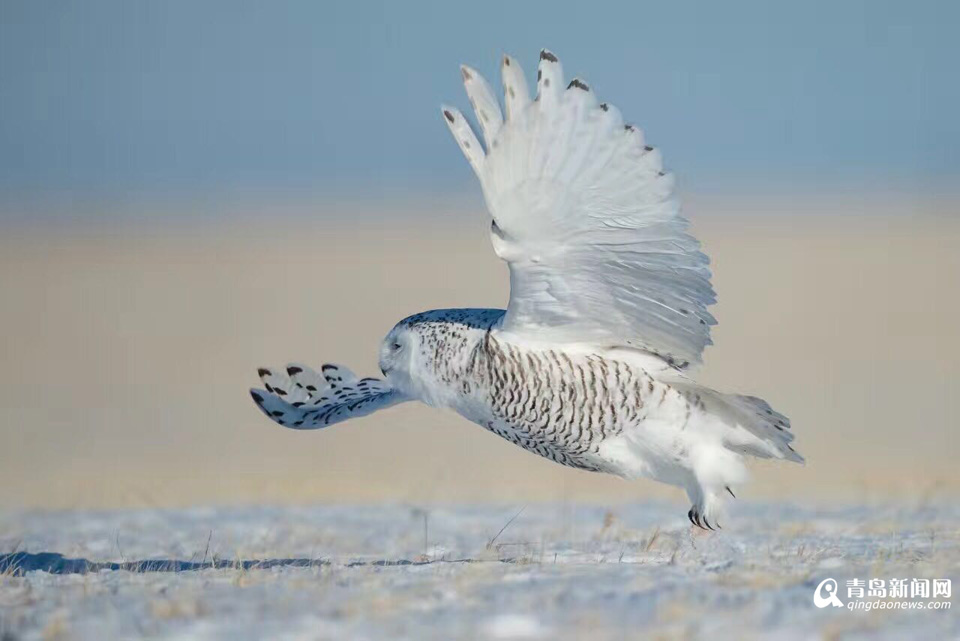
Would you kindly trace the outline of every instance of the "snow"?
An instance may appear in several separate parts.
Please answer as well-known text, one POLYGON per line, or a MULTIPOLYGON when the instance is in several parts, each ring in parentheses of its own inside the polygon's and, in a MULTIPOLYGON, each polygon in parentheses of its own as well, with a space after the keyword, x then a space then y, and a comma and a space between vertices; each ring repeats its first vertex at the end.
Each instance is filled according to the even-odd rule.
POLYGON ((847 578, 960 578, 960 507, 949 505, 890 505, 831 507, 762 505, 738 502, 720 531, 711 534, 690 528, 683 506, 673 503, 640 503, 612 508, 555 504, 523 506, 374 506, 258 507, 0 513, 0 639, 47 638, 284 639, 349 638, 618 639, 651 635, 718 640, 774 635, 780 638, 945 638, 960 635, 960 620, 952 610, 851 611, 845 608, 815 609, 812 599, 815 587, 826 577, 837 579, 845 602, 847 578))

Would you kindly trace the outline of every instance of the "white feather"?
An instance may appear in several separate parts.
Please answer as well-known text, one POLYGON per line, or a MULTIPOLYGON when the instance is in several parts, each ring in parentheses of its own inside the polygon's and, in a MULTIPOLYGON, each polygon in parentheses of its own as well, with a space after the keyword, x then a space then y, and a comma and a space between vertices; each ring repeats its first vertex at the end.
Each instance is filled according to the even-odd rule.
POLYGON ((527 82, 523 70, 517 61, 509 55, 504 55, 502 62, 502 76, 505 99, 506 116, 508 120, 516 120, 531 103, 527 82))
POLYGON ((542 50, 538 67, 538 95, 537 99, 545 110, 552 109, 558 104, 564 86, 563 71, 561 64, 554 54, 546 50, 542 50))
MULTIPOLYGON (((640 129, 624 123, 616 108, 599 104, 592 89, 578 79, 564 86, 562 66, 554 55, 544 49, 538 68, 538 100, 527 108, 517 90, 523 75, 513 59, 504 66, 505 84, 515 86, 513 100, 507 93, 508 119, 499 129, 486 159, 464 149, 481 180, 486 202, 496 224, 492 238, 496 253, 510 265, 511 295, 503 330, 521 339, 527 334, 558 343, 587 342, 603 347, 627 346, 651 352, 679 367, 699 362, 715 320, 706 308, 715 301, 707 259, 690 233, 673 194, 674 178, 663 171, 660 151, 646 145, 640 129)), ((468 124, 454 111, 447 121, 459 142, 470 141, 468 124)), ((475 96, 482 94, 478 80, 471 90, 475 96)))
POLYGON ((461 65, 461 72, 468 97, 473 107, 484 137, 488 152, 503 123, 503 118, 498 101, 486 80, 475 70, 465 65, 461 65))
POLYGON ((480 176, 483 169, 485 154, 474 132, 461 112, 455 108, 443 105, 441 109, 443 117, 455 139, 476 174, 480 176))

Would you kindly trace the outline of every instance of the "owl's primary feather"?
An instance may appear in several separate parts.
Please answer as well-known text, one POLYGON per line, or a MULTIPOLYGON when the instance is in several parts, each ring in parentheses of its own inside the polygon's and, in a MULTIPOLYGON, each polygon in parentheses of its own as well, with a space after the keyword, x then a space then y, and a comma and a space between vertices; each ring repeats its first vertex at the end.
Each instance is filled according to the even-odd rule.
POLYGON ((253 399, 271 419, 299 430, 318 428, 411 399, 451 409, 525 449, 565 465, 630 478, 647 477, 684 488, 694 504, 687 515, 697 526, 713 528, 726 498, 747 477, 743 456, 803 461, 793 449, 789 421, 759 398, 721 393, 698 384, 685 373, 689 365, 699 363, 715 320, 706 308, 715 301, 707 259, 690 233, 673 194, 673 176, 663 171, 660 152, 646 143, 638 127, 624 123, 617 108, 598 101, 591 86, 577 78, 565 84, 561 63, 551 52, 541 51, 535 98, 531 99, 524 74, 513 57, 502 58, 505 117, 490 85, 470 66, 460 70, 484 140, 483 146, 461 111, 443 105, 442 116, 478 177, 492 218, 491 239, 497 255, 509 264, 511 291, 507 310, 472 309, 434 310, 403 319, 384 339, 379 357, 384 379, 358 379, 345 368, 325 364, 320 375, 302 365, 290 365, 284 373, 260 369, 266 390, 252 390, 253 399))
MULTIPOLYGON (((591 87, 577 78, 566 85, 559 60, 547 50, 541 53, 538 75, 538 96, 500 126, 484 152, 465 132, 470 128, 462 114, 445 106, 446 120, 478 176, 493 220, 492 239, 496 253, 510 265, 511 293, 503 331, 561 343, 572 342, 632 346, 659 355, 680 366, 699 362, 704 347, 710 343, 709 328, 716 322, 706 307, 715 302, 707 259, 690 234, 673 193, 673 176, 663 171, 660 151, 646 144, 638 127, 625 125, 617 109, 598 101, 591 87)), ((466 85, 483 131, 500 120, 499 109, 486 97, 486 84, 473 70, 465 70, 466 85)), ((508 78, 515 78, 519 68, 515 60, 505 56, 502 64, 508 78)), ((508 79, 506 91, 516 90, 508 79)))
POLYGON ((266 389, 251 389, 251 396, 260 408, 269 418, 286 427, 305 430, 322 428, 352 418, 363 416, 405 400, 404 396, 380 379, 370 378, 359 379, 347 368, 332 364, 322 365, 320 374, 303 364, 290 364, 282 372, 260 367, 258 373, 266 389))

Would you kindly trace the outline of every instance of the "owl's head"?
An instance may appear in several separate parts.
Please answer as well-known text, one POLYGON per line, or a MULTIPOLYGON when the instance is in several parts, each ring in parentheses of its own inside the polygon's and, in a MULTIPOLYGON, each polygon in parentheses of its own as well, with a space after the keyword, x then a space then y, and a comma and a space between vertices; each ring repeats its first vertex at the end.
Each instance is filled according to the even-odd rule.
POLYGON ((445 402, 437 394, 445 395, 448 388, 454 387, 463 375, 469 355, 486 333, 502 317, 502 310, 484 310, 460 309, 456 310, 435 310, 408 317, 393 327, 381 344, 379 363, 381 371, 391 385, 407 395, 433 405, 445 402))
POLYGON ((446 345, 438 334, 423 323, 411 323, 405 320, 396 325, 383 340, 380 348, 379 365, 384 377, 390 385, 408 397, 417 399, 432 405, 439 404, 436 395, 440 387, 440 378, 438 368, 440 359, 449 358, 450 345, 446 345))
POLYGON ((384 376, 394 384, 404 377, 409 377, 413 369, 414 357, 418 351, 419 343, 417 334, 409 328, 399 323, 386 335, 381 344, 379 356, 379 367, 384 376))

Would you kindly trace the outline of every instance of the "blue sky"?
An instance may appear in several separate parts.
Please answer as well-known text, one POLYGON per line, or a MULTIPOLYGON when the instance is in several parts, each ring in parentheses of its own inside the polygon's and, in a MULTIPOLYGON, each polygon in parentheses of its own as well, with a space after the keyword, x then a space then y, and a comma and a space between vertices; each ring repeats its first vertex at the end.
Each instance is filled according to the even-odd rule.
POLYGON ((102 203, 105 209, 144 209, 154 202, 258 196, 362 198, 471 189, 469 170, 440 120, 438 104, 445 101, 465 107, 457 63, 468 62, 494 81, 501 51, 517 56, 532 78, 540 46, 559 54, 569 75, 579 75, 647 132, 687 191, 715 190, 938 189, 960 175, 959 3, 943 1, 667 2, 273 2, 92 0, 85 2, 5 0, 0 5, 0 217, 31 210, 41 217, 84 202, 102 203))

